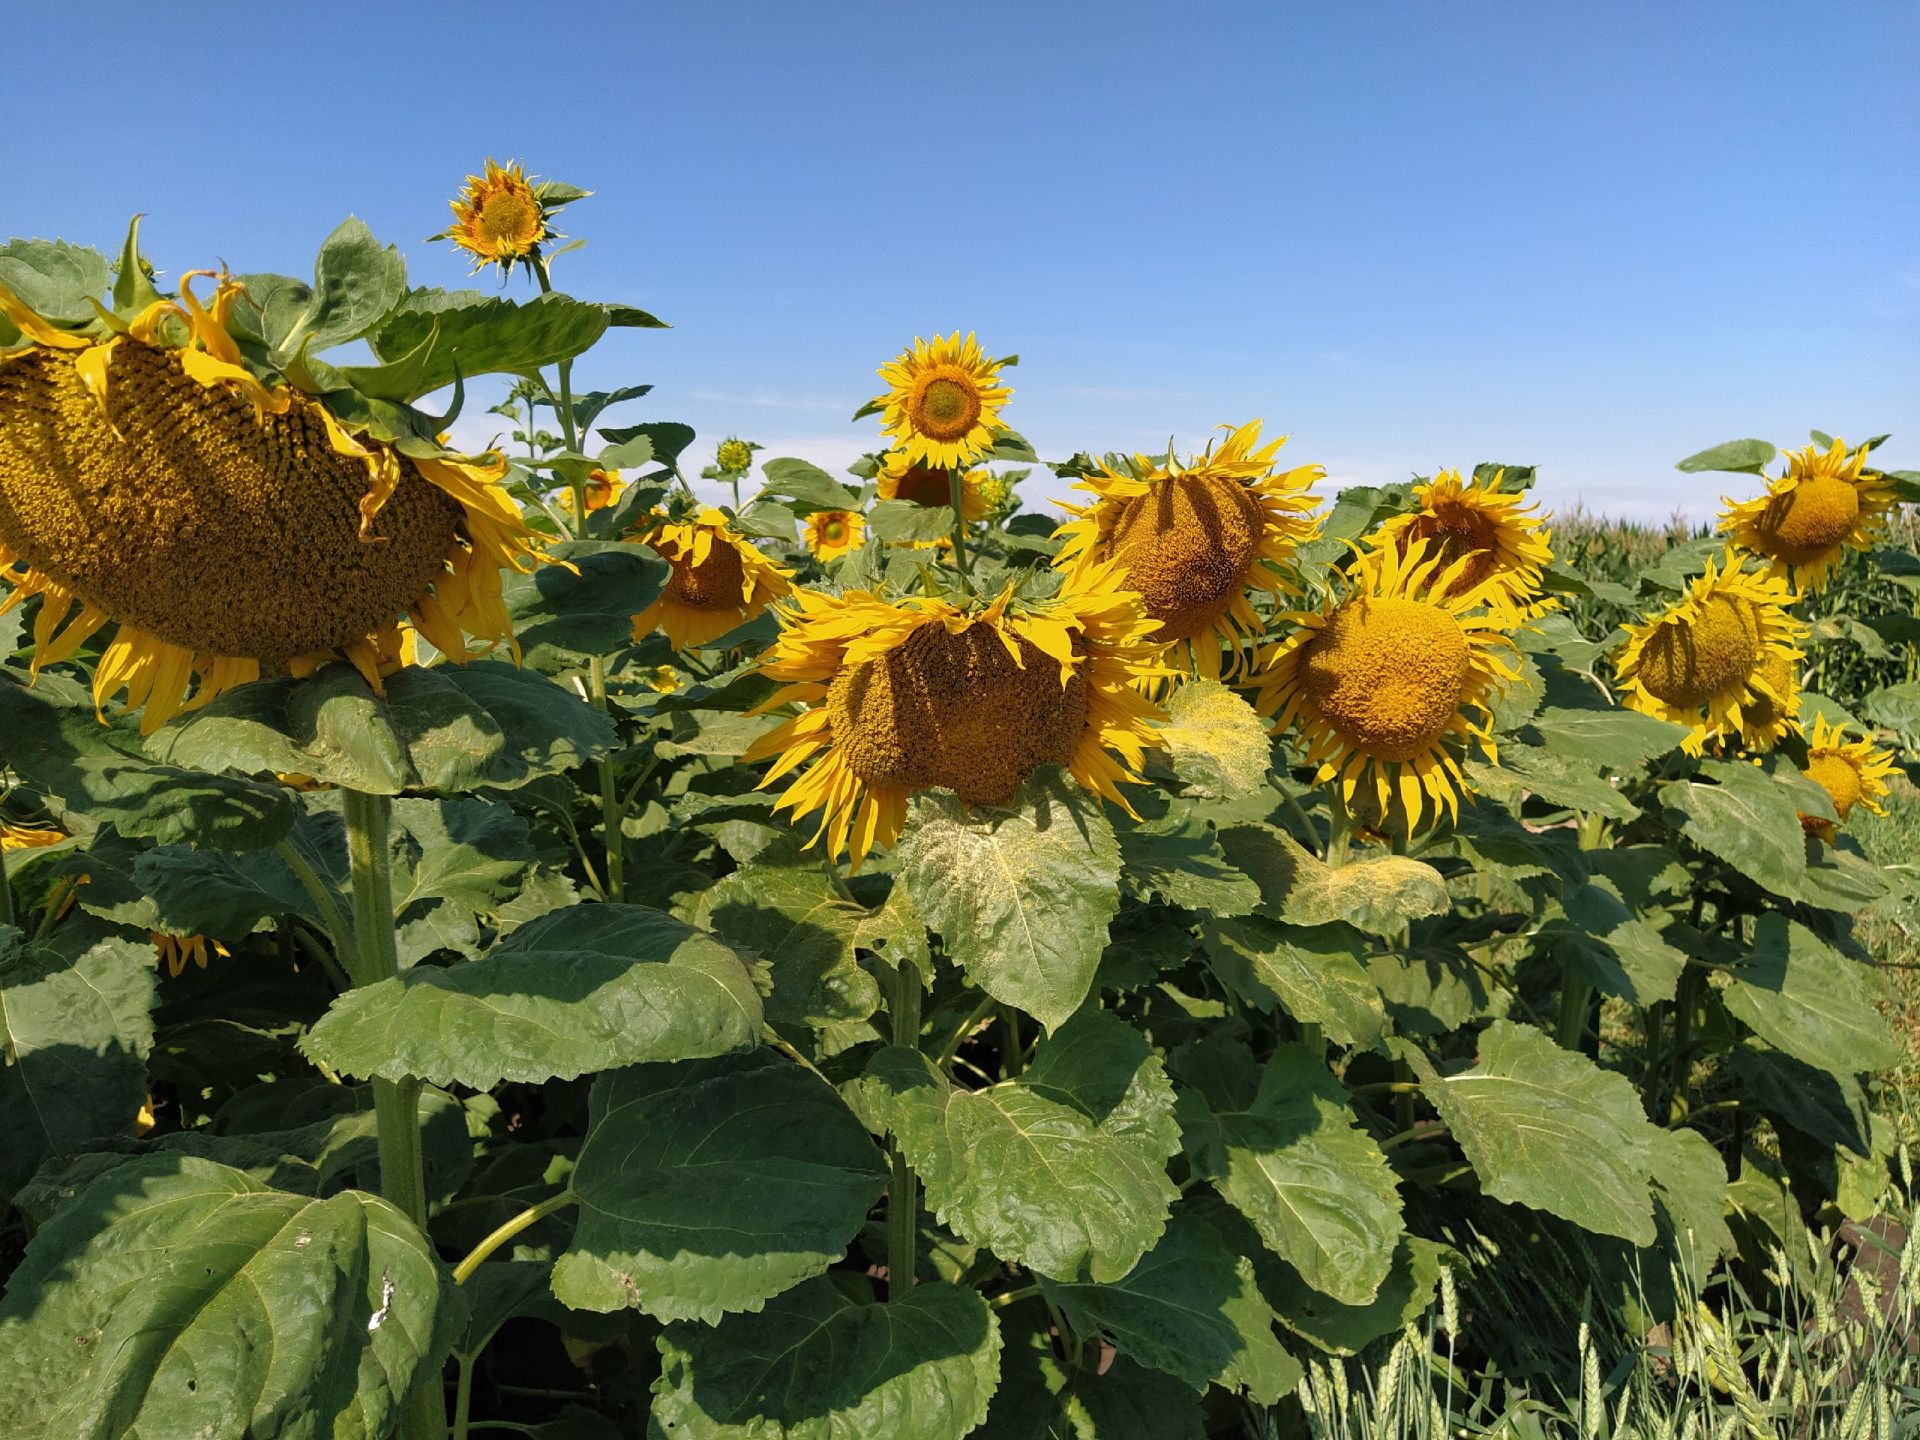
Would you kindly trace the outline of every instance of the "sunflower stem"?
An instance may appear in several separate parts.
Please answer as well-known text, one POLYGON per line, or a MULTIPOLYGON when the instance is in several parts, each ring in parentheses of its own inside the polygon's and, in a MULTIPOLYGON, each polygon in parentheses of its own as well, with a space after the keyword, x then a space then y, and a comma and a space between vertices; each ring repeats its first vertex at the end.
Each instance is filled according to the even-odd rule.
POLYGON ((953 513, 953 541, 956 566, 968 597, 975 596, 975 591, 969 560, 966 549, 964 506, 964 472, 957 468, 949 471, 950 502, 953 513))
MULTIPOLYGON (((613 757, 610 753, 598 761, 605 859, 606 897, 615 902, 624 902, 624 804, 620 799, 613 757)), ((604 657, 595 654, 590 661, 590 694, 594 706, 612 716, 607 695, 604 657)))
MULTIPOLYGON (((369 985, 398 975, 400 968, 395 934, 389 835, 391 818, 391 798, 345 789, 342 794, 354 904, 354 945, 342 958, 355 985, 369 985)), ((427 1215, 419 1117, 420 1081, 410 1077, 398 1081, 373 1079, 382 1196, 425 1233, 427 1215)), ((444 1440, 447 1416, 438 1377, 423 1377, 402 1405, 397 1440, 444 1440)))
POLYGON ((577 1203, 577 1197, 569 1188, 523 1210, 504 1222, 480 1241, 456 1266, 452 1272, 455 1285, 463 1285, 483 1263, 504 1245, 543 1219, 577 1203))
POLYGON ((1329 831, 1324 860, 1329 867, 1338 868, 1346 864, 1350 840, 1351 821, 1337 780, 1328 784, 1329 831))
POLYGON ((0 848, 0 926, 16 926, 16 914, 11 889, 11 882, 7 873, 4 848, 0 848))
MULTIPOLYGON (((892 1167, 887 1210, 887 1271, 890 1297, 898 1298, 915 1284, 918 1201, 918 1180, 896 1137, 889 1139, 892 1167)), ((904 960, 893 971, 889 1010, 893 1044, 918 1049, 921 1014, 920 978, 904 960)))

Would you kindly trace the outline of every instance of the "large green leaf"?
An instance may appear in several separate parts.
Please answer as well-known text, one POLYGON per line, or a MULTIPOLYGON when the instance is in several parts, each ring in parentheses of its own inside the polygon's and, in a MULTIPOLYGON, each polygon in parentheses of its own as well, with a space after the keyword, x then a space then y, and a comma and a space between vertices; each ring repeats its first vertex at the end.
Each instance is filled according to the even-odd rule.
POLYGON ((749 865, 703 890, 694 913, 694 922, 714 932, 731 945, 767 959, 773 987, 764 1004, 769 1023, 818 1025, 867 1018, 879 1007, 879 985, 855 960, 855 934, 869 913, 836 890, 832 876, 819 867, 749 865))
POLYGON ((1627 823, 1636 818, 1639 809, 1588 761, 1515 741, 1501 742, 1499 765, 1469 760, 1463 768, 1473 788, 1493 796, 1516 811, 1527 796, 1534 796, 1549 806, 1598 814, 1627 823))
POLYGON ((6 736, 6 765, 48 797, 51 809, 67 828, 81 834, 110 823, 122 834, 167 843, 191 843, 201 847, 239 850, 269 845, 286 834, 296 814, 292 795, 280 786, 153 762, 143 751, 134 723, 121 717, 102 725, 88 693, 62 675, 44 674, 31 689, 19 670, 0 669, 0 733, 6 736))
POLYGON ((830 1277, 808 1280, 772 1301, 758 1314, 729 1316, 713 1329, 680 1322, 668 1326, 657 1342, 663 1364, 655 1389, 648 1436, 664 1440, 959 1440, 982 1423, 997 1381, 1001 1337, 992 1312, 978 1293, 943 1283, 922 1284, 884 1305, 853 1298, 830 1277))
POLYGON ((768 478, 763 493, 800 501, 806 510, 850 510, 858 507, 858 495, 823 470, 803 460, 783 457, 765 461, 761 467, 768 478))
POLYGON ((1257 1288, 1251 1260, 1233 1253, 1218 1232, 1197 1216, 1181 1213, 1171 1219, 1162 1238, 1131 1272, 1111 1283, 1071 1283, 1042 1278, 1043 1290, 1079 1334, 1106 1333, 1122 1355, 1180 1378, 1200 1392, 1212 1384, 1246 1391, 1260 1404, 1272 1404, 1299 1384, 1302 1368, 1274 1337, 1274 1314, 1257 1288))
POLYGON ((1676 748, 1688 733, 1687 727, 1627 709, 1594 710, 1547 707, 1529 721, 1530 740, 1557 753, 1618 771, 1629 771, 1676 748))
MULTIPOLYGON (((64 241, 15 238, 0 246, 0 285, 4 285, 41 316, 57 323, 86 324, 98 318, 90 301, 99 299, 106 290, 109 274, 108 260, 101 252, 64 241)), ((8 333, 13 333, 12 326, 0 318, 8 333)))
POLYGON ((1759 474, 1776 454, 1775 447, 1767 441, 1756 439, 1742 439, 1722 443, 1692 455, 1677 463, 1676 468, 1687 473, 1711 471, 1759 474))
POLYGON ((1599 876, 1590 883, 1570 885, 1560 895, 1561 915, 1539 927, 1538 938, 1563 966, 1603 993, 1623 998, 1640 1007, 1672 999, 1686 962, 1686 955, 1667 943, 1653 922, 1634 912, 1612 888, 1612 882, 1599 876))
POLYGON ((1439 1278, 1444 1247, 1433 1241, 1409 1234, 1403 1237, 1394 1254, 1392 1264, 1373 1300, 1363 1305, 1345 1306, 1313 1289, 1292 1268, 1252 1250, 1263 1291, 1286 1329, 1334 1355, 1356 1355, 1381 1336, 1391 1334, 1418 1320, 1430 1308, 1439 1278))
POLYGON ((152 950, 147 944, 109 937, 88 940, 78 926, 61 933, 52 944, 28 944, 19 930, 0 927, 0 1202, 10 1197, 45 1159, 108 1137, 130 1134, 146 1088, 146 1058, 152 1042, 151 1006, 154 982, 152 950))
POLYGON ((604 904, 562 909, 521 926, 481 958, 442 969, 419 966, 340 996, 302 1042, 308 1053, 340 1072, 396 1079, 408 1076, 485 1090, 505 1080, 536 1082, 634 1063, 710 1057, 745 1047, 759 1038, 762 1005, 746 966, 728 946, 666 914, 638 906, 604 904))
POLYGON ((264 1435, 335 1440, 378 1440, 390 1434, 402 1398, 415 1384, 432 1384, 458 1330, 461 1306, 446 1270, 414 1225, 385 1201, 353 1190, 322 1199, 270 1190, 235 1169, 183 1155, 152 1155, 124 1163, 102 1174, 37 1232, 0 1305, 0 1432, 15 1440, 264 1435))
POLYGON ((1863 1157, 1870 1155, 1871 1115, 1863 1089, 1851 1074, 1837 1075, 1807 1064, 1749 1037, 1736 1046, 1731 1057, 1744 1097, 1777 1122, 1790 1126, 1825 1144, 1848 1147, 1863 1157))
POLYGON ((1839 1076, 1892 1067, 1903 1054, 1884 1018, 1875 1007, 1868 981, 1871 971, 1836 952, 1805 927, 1775 912, 1757 919, 1752 946, 1719 992, 1727 1010, 1773 1047, 1817 1069, 1839 1076))
POLYGON ((1264 897, 1259 913, 1296 925, 1315 926, 1341 921, 1374 934, 1397 935, 1409 921, 1446 912, 1452 906, 1443 879, 1433 867, 1407 857, 1385 856, 1351 861, 1339 867, 1329 867, 1289 836, 1269 826, 1237 826, 1222 832, 1221 843, 1230 862, 1257 882, 1264 897))
POLYGON ((520 303, 474 291, 451 292, 415 289, 368 336, 372 350, 384 365, 348 372, 365 391, 408 402, 462 378, 491 373, 534 374, 542 367, 580 355, 597 341, 610 323, 607 308, 554 292, 520 303), (402 376, 405 382, 396 386, 390 377, 402 376))
POLYGON ((1346 1092, 1319 1054, 1299 1046, 1282 1046, 1262 1068, 1242 1043, 1204 1043, 1183 1062, 1176 1056, 1176 1074, 1196 1088, 1183 1093, 1177 1112, 1184 1144, 1196 1170, 1251 1222, 1268 1248, 1291 1264, 1314 1289, 1350 1306, 1370 1303, 1390 1269, 1403 1228, 1396 1176, 1376 1144, 1354 1121, 1346 1092))
POLYGON ((1228 864, 1213 829, 1185 808, 1179 806, 1164 819, 1125 827, 1117 833, 1124 866, 1123 878, 1129 892, 1144 900, 1157 894, 1166 904, 1222 915, 1244 915, 1261 903, 1261 887, 1228 864))
POLYGON ((1253 793, 1264 783, 1271 766, 1270 725, 1241 697, 1219 681, 1188 681, 1176 687, 1167 702, 1167 720, 1158 733, 1175 772, 1197 795, 1214 798, 1232 798, 1253 793))
POLYGON ((973 1092, 955 1088, 919 1052, 891 1047, 875 1055, 853 1096, 869 1119, 888 1128, 923 1180, 929 1208, 961 1237, 1047 1276, 1108 1281, 1125 1274, 1157 1240, 1177 1191, 1166 1173, 1166 1159, 1180 1147, 1171 1086, 1144 1036, 1111 1014, 1088 1009, 1038 1044, 1032 1066, 1020 1076, 973 1092))
POLYGON ((661 1319, 717 1321, 725 1313, 760 1309, 765 1301, 839 1260, 887 1182, 886 1161, 832 1086, 793 1063, 765 1050, 718 1059, 636 1067, 602 1076, 593 1088, 588 1131, 571 1184, 582 1209, 572 1245, 554 1266, 553 1291, 567 1305, 599 1312, 635 1307, 661 1319))
POLYGON ((1217 975, 1240 996, 1264 1012, 1281 1006, 1298 1021, 1323 1025, 1328 1035, 1341 1044, 1372 1046, 1385 1028, 1385 1006, 1378 989, 1358 958, 1355 935, 1344 926, 1297 927, 1255 917, 1225 918, 1203 925, 1201 933, 1208 961, 1217 975))
POLYGON ((1542 1210, 1590 1230, 1649 1246, 1656 1239, 1649 1176, 1653 1132, 1630 1081, 1559 1045, 1538 1029, 1500 1019, 1481 1034, 1478 1064, 1466 1071, 1443 1079, 1419 1048, 1401 1041, 1394 1048, 1415 1070, 1424 1091, 1493 1198, 1542 1210))
POLYGON ((1118 903, 1119 845, 1096 799, 1052 770, 1028 780, 1005 807, 967 807, 948 791, 930 791, 916 798, 897 857, 898 869, 918 910, 971 980, 995 999, 1031 1013, 1050 1030, 1068 1020, 1088 994, 1118 903))
POLYGON ((311 300, 288 334, 277 338, 276 345, 291 350, 303 345, 316 352, 356 339, 373 327, 405 294, 405 264, 396 247, 380 245, 362 220, 350 216, 326 238, 316 258, 311 300))
POLYGON ((606 541, 572 541, 549 546, 549 552, 564 564, 538 566, 529 574, 510 572, 504 576, 503 597, 527 666, 548 674, 583 666, 590 657, 616 653, 632 641, 632 617, 653 602, 666 582, 670 566, 647 546, 606 541))
POLYGON ((1674 814, 1685 835, 1764 889, 1790 894, 1797 892, 1805 871, 1805 840, 1797 809, 1789 792, 1754 765, 1710 764, 1704 768, 1719 784, 1675 780, 1661 787, 1660 799, 1674 814))

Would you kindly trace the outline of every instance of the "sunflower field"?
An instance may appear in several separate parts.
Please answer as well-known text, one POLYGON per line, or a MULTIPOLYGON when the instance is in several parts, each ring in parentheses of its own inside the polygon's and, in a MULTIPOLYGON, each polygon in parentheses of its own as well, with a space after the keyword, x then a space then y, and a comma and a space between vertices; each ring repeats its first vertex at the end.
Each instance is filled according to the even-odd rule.
POLYGON ((574 369, 609 330, 661 326, 649 312, 556 289, 563 211, 587 192, 490 162, 455 201, 447 239, 498 276, 495 291, 409 288, 403 258, 351 219, 324 240, 310 277, 188 269, 164 286, 132 225, 116 253, 33 239, 0 250, 0 1437, 207 1436, 1094 1440, 1309 1433, 1308 1371, 1390 1346, 1443 1293, 1467 1344, 1504 1354, 1500 1285, 1646 1336, 1713 1276, 1806 1261, 1817 1227, 1872 1217, 1908 1161, 1867 1083, 1903 1056, 1864 923, 1920 930, 1920 873, 1870 860, 1848 827, 1903 796, 1920 726, 1920 556, 1889 539, 1920 491, 1870 440, 1721 444, 1680 464, 1727 477, 1719 526, 1628 564, 1559 551, 1526 464, 1489 463, 1333 494, 1322 469, 1246 418, 1199 453, 1037 455, 1015 428, 1014 366, 963 330, 912 341, 850 405, 872 452, 845 475, 636 414, 650 386, 581 390, 574 369))

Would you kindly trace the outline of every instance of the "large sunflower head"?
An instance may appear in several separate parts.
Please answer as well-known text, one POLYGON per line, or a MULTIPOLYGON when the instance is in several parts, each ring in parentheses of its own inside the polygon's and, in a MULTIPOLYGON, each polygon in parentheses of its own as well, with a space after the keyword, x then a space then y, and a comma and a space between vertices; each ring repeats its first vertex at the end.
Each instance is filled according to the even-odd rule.
POLYGON ((520 511, 501 484, 508 466, 498 457, 464 459, 416 438, 392 442, 350 428, 317 399, 249 370, 226 324, 243 288, 223 274, 205 306, 193 294, 202 271, 185 275, 179 300, 157 300, 131 321, 112 315, 85 335, 57 327, 0 287, 0 308, 22 334, 22 345, 0 353, 0 582, 12 588, 6 607, 38 595, 33 668, 66 659, 108 624, 116 627, 93 675, 99 705, 124 691, 147 731, 268 669, 302 675, 331 657, 349 658, 378 690, 382 666, 400 653, 403 618, 456 662, 469 657, 469 634, 490 647, 513 639, 501 588, 501 568, 529 570, 539 555, 520 511))
POLYGON ((1260 654, 1256 708, 1277 718, 1275 729, 1296 728, 1317 781, 1337 780, 1350 811, 1360 789, 1370 821, 1387 817, 1396 798, 1404 810, 1409 834, 1444 811, 1457 815, 1457 796, 1468 788, 1453 747, 1476 742, 1492 756, 1490 695, 1518 672, 1505 656, 1513 647, 1505 629, 1517 623, 1492 578, 1465 589, 1459 583, 1467 557, 1445 566, 1418 537, 1403 550, 1396 546, 1361 553, 1349 568, 1350 588, 1344 598, 1331 597, 1320 612, 1288 615, 1300 628, 1260 654))
MULTIPOLYGON (((1845 824, 1856 805, 1876 814, 1886 813, 1881 803, 1891 791, 1886 779, 1895 771, 1893 756, 1866 740, 1848 741, 1842 728, 1829 725, 1824 717, 1816 717, 1808 748, 1808 762, 1802 773, 1822 787, 1830 798, 1840 824, 1845 824)), ((1835 822, 1801 814, 1802 828, 1832 844, 1835 838, 1835 822)))
POLYGON ((950 338, 935 337, 930 343, 916 337, 912 347, 877 372, 890 388, 871 403, 882 409, 882 427, 908 459, 941 470, 961 468, 982 456, 994 444, 995 432, 1008 428, 997 414, 1012 392, 997 382, 1003 361, 987 358, 971 333, 963 340, 957 330, 950 338))
POLYGON ((559 235, 550 225, 551 211, 515 161, 503 167, 488 157, 482 176, 469 175, 462 193, 450 202, 455 222, 442 236, 473 257, 475 272, 490 264, 498 266, 504 275, 517 263, 531 267, 539 262, 541 245, 559 235))
MULTIPOLYGON (((903 500, 927 508, 947 507, 952 503, 952 478, 955 471, 911 459, 907 451, 897 450, 883 456, 877 476, 877 499, 882 500, 903 500)), ((969 524, 984 519, 992 509, 985 489, 991 476, 983 467, 960 472, 963 517, 969 524)))
POLYGON ((821 812, 814 842, 824 837, 831 856, 850 850, 856 868, 875 846, 888 846, 900 835, 910 795, 932 787, 949 788, 968 804, 1004 803, 1036 766, 1060 764, 1083 786, 1125 807, 1117 784, 1136 781, 1160 711, 1134 685, 1155 671, 1160 648, 1149 639, 1154 625, 1110 566, 1088 569, 1048 602, 1016 609, 1010 587, 988 606, 964 609, 934 596, 891 601, 861 590, 838 596, 800 590, 782 611, 783 633, 759 662, 766 674, 785 683, 765 709, 800 702, 805 708, 756 742, 745 761, 775 758, 762 786, 800 770, 777 804, 798 817, 821 812))
POLYGON ((1438 558, 1443 574, 1464 558, 1453 587, 1467 590, 1492 582, 1491 588, 1519 606, 1537 607, 1543 568, 1551 561, 1550 534, 1536 508, 1525 504, 1523 494, 1501 492, 1503 471, 1484 481, 1464 482, 1457 471, 1443 471, 1434 479, 1414 489, 1415 510, 1386 521, 1366 543, 1375 547, 1394 545, 1404 551, 1415 540, 1427 541, 1429 557, 1438 558))
POLYGON ((1747 501, 1726 500, 1718 527, 1740 547, 1771 562, 1770 573, 1788 579, 1796 589, 1819 589, 1847 549, 1869 550, 1896 502, 1895 490, 1883 474, 1866 469, 1867 447, 1851 451, 1838 439, 1823 453, 1815 446, 1787 456, 1789 473, 1769 481, 1766 495, 1747 501))
POLYGON ((1697 755, 1710 735, 1745 731, 1750 708, 1759 705, 1765 723, 1776 723, 1786 698, 1764 670, 1770 660, 1790 665, 1801 657, 1796 645, 1806 628, 1787 611, 1793 598, 1783 579, 1746 570, 1744 558, 1729 550, 1721 566, 1711 561, 1685 594, 1652 620, 1625 626, 1628 637, 1615 662, 1623 700, 1628 707, 1692 728, 1682 747, 1697 755))
POLYGON ((788 594, 790 571, 781 569, 733 529, 727 514, 717 508, 703 507, 691 521, 675 522, 658 509, 637 537, 668 561, 672 572, 659 598, 633 618, 633 634, 636 641, 658 629, 675 651, 708 644, 762 614, 769 602, 788 594))
POLYGON ((817 559, 824 562, 836 559, 860 547, 863 542, 865 527, 864 517, 857 511, 815 511, 804 521, 804 539, 809 552, 817 559))
POLYGON ((1282 568, 1299 545, 1319 533, 1312 512, 1319 502, 1308 488, 1325 474, 1316 464, 1278 472, 1272 463, 1286 437, 1260 445, 1260 420, 1231 430, 1224 442, 1182 465, 1170 457, 1165 465, 1140 454, 1117 469, 1105 466, 1076 485, 1098 497, 1090 506, 1066 506, 1076 516, 1058 531, 1065 541, 1054 563, 1070 569, 1115 564, 1129 587, 1142 593, 1147 614, 1159 624, 1158 638, 1175 646, 1175 658, 1207 679, 1240 669, 1245 642, 1263 631, 1265 622, 1252 606, 1255 593, 1281 594, 1293 589, 1282 568))

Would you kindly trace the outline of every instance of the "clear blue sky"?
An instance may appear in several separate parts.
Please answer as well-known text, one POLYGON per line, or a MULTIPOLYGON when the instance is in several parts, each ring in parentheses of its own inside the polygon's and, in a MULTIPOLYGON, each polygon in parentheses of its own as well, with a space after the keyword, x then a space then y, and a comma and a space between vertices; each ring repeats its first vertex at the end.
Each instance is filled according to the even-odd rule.
POLYGON ((489 153, 599 192, 565 217, 590 246, 559 262, 564 289, 647 306, 678 328, 617 336, 590 360, 587 384, 656 383, 630 418, 684 418, 701 431, 702 458, 731 430, 837 467, 874 440, 846 417, 878 388, 873 369, 916 334, 973 328, 992 352, 1021 354, 1009 419, 1046 453, 1198 443, 1214 424, 1259 416, 1341 479, 1378 481, 1487 458, 1541 463, 1550 500, 1639 515, 1712 508, 1721 482, 1671 470, 1690 450, 1747 433, 1796 444, 1811 425, 1850 437, 1894 429, 1893 462, 1915 464, 1920 427, 1920 5, 1887 3, 1694 3, 1014 4, 90 4, 13 0, 4 22, 15 100, 0 138, 0 232, 115 244, 131 211, 146 211, 150 257, 169 274, 210 261, 304 274, 318 240, 350 211, 405 251, 415 283, 466 284, 461 258, 422 239, 447 221, 446 199, 489 153))

